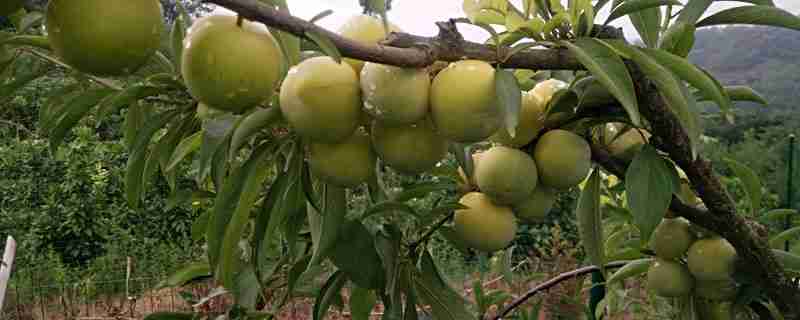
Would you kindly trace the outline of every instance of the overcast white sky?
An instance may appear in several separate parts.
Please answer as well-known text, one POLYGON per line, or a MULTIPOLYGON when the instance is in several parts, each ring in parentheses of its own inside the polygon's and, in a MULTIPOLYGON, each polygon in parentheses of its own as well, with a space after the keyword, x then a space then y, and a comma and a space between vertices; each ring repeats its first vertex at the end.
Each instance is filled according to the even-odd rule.
MULTIPOLYGON (((393 7, 389 14, 389 20, 400 27, 403 31, 414 34, 432 36, 436 34, 437 30, 434 22, 456 17, 463 17, 464 15, 461 9, 462 0, 393 0, 393 7)), ((335 12, 318 23, 332 30, 336 30, 343 22, 353 15, 362 13, 357 0, 288 0, 290 9, 293 15, 306 19, 310 19, 320 12, 330 9, 335 12)), ((467 39, 474 41, 481 42, 488 38, 489 34, 477 27, 461 24, 459 29, 467 39)), ((800 0, 773 0, 778 7, 791 11, 796 14, 800 13, 800 0)), ((622 26, 629 38, 639 37, 626 18, 621 18, 611 24, 618 26, 622 26)), ((712 7, 712 12, 729 7, 747 4, 733 1, 718 1, 712 7)), ((608 5, 604 11, 599 14, 603 20, 608 14, 608 5)))
MULTIPOLYGON (((437 30, 434 22, 441 21, 454 17, 460 17, 464 16, 461 9, 462 0, 393 0, 393 8, 389 14, 390 21, 399 26, 406 32, 415 34, 432 36, 436 34, 437 30)), ((318 23, 328 28, 334 30, 352 15, 361 13, 361 9, 358 4, 358 0, 288 0, 293 15, 303 18, 308 19, 325 10, 332 9, 334 14, 323 19, 318 23)), ((461 24, 459 28, 466 38, 473 41, 483 41, 489 37, 488 33, 479 28, 461 24)), ((800 13, 800 0, 774 0, 777 6, 790 11, 796 14, 800 13)), ((611 24, 624 27, 628 37, 638 37, 626 17, 618 20, 611 24)), ((741 2, 725 1, 719 1, 713 5, 712 9, 716 11, 732 6, 745 4, 741 2)), ((600 12, 603 19, 607 16, 607 12, 600 12)), ((605 11, 609 10, 607 5, 605 11)))

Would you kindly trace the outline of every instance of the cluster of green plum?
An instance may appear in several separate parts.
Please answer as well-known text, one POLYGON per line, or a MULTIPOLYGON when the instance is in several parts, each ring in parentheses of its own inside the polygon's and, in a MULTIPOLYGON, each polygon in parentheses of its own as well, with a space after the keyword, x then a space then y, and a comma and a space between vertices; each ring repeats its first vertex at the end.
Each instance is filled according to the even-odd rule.
POLYGON ((682 297, 692 295, 701 299, 707 304, 717 304, 731 301, 736 297, 739 290, 739 286, 733 277, 737 255, 735 248, 725 239, 697 228, 692 228, 689 222, 682 218, 667 218, 662 221, 653 233, 650 244, 651 248, 656 253, 656 258, 647 273, 647 287, 655 293, 664 297, 682 297))
MULTIPOLYGON (((181 73, 189 92, 198 102, 198 115, 202 117, 225 112, 240 114, 271 102, 276 93, 281 111, 291 130, 306 142, 309 164, 315 176, 326 182, 344 187, 354 187, 369 180, 374 175, 377 158, 400 173, 416 174, 431 170, 447 155, 449 142, 470 143, 489 141, 496 143, 476 166, 474 178, 477 190, 464 196, 460 201, 470 208, 456 212, 456 230, 472 247, 491 252, 506 246, 515 234, 517 222, 514 214, 525 221, 539 221, 554 203, 556 190, 575 186, 584 179, 590 168, 590 147, 582 137, 565 130, 542 132, 546 107, 556 91, 565 88, 566 84, 557 80, 544 81, 528 92, 523 92, 519 124, 513 138, 503 126, 503 108, 498 102, 495 84, 496 70, 487 62, 472 60, 454 62, 440 70, 402 68, 347 59, 340 63, 329 57, 310 55, 289 69, 280 45, 265 26, 232 16, 214 15, 195 20, 184 39, 181 58, 181 73), (519 149, 538 138, 530 154, 519 149)), ((158 1, 86 0, 82 1, 52 0, 48 7, 47 28, 54 51, 64 61, 79 71, 102 76, 126 75, 134 72, 151 58, 158 46, 162 31, 161 8, 158 1)), ((398 27, 390 25, 388 30, 378 18, 362 15, 351 18, 339 31, 340 35, 364 43, 377 43, 398 27)))

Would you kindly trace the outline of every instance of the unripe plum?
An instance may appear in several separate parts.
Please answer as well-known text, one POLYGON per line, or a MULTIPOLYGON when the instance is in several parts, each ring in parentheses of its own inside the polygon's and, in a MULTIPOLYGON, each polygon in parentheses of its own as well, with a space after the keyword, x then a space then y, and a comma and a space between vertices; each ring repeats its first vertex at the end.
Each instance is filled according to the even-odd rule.
POLYGON ((655 252, 658 257, 669 260, 674 260, 683 257, 686 252, 689 248, 694 240, 694 238, 690 231, 690 226, 688 221, 682 218, 668 219, 668 218, 661 221, 654 231, 650 240, 650 246, 655 252))
POLYGON ((566 189, 575 186, 584 180, 588 174, 591 168, 591 150, 589 145, 581 136, 565 130, 557 129, 549 131, 541 136, 534 149, 534 159, 539 170, 539 178, 541 183, 556 189, 566 189))
POLYGON ((718 281, 727 280, 731 278, 734 271, 737 254, 735 249, 726 239, 719 237, 703 239, 697 241, 689 248, 687 261, 689 269, 696 279, 703 281, 718 281))
POLYGON ((273 95, 280 79, 285 62, 282 52, 274 38, 263 25, 244 20, 241 26, 237 25, 237 18, 233 16, 214 15, 199 19, 193 24, 184 42, 182 61, 182 73, 190 93, 196 99, 215 109, 237 113, 241 113, 269 100, 273 95))
POLYGON ((522 202, 530 197, 536 187, 538 180, 537 165, 529 155, 519 150, 502 146, 496 146, 483 153, 481 160, 475 167, 475 179, 480 190, 494 202, 501 205, 510 205, 522 202))
MULTIPOLYGON (((368 44, 375 44, 385 39, 389 32, 400 32, 400 28, 390 23, 388 33, 386 30, 382 21, 378 18, 366 15, 356 15, 347 20, 339 29, 338 33, 342 36, 361 43, 368 44)), ((359 74, 364 65, 364 61, 346 58, 343 60, 348 63, 359 74)))
POLYGON ((335 144, 313 143, 309 144, 309 165, 312 171, 319 179, 329 183, 343 187, 354 187, 369 180, 375 174, 375 166, 377 158, 372 149, 369 136, 360 130, 353 134, 343 142, 335 144))
POLYGON ((547 215, 554 205, 557 199, 557 195, 556 191, 541 184, 539 184, 534 190, 533 194, 527 199, 513 207, 516 216, 521 220, 528 223, 543 223, 547 215))
POLYGON ((439 133, 449 140, 464 143, 472 143, 486 139, 496 132, 501 126, 501 109, 497 104, 495 86, 495 70, 486 62, 475 60, 466 60, 453 63, 439 73, 433 81, 431 89, 431 115, 439 133))
POLYGON ((514 238, 517 230, 517 224, 511 208, 495 205, 486 195, 476 192, 472 192, 463 196, 458 202, 469 208, 465 209, 456 210, 454 220, 454 229, 459 238, 469 246, 480 251, 489 252, 500 250, 509 245, 514 238))
POLYGON ((693 290, 694 280, 687 267, 676 261, 657 259, 648 270, 647 277, 647 287, 658 295, 664 297, 679 297, 688 295, 693 290))
POLYGON ((361 72, 360 79, 364 110, 377 120, 390 125, 409 125, 419 122, 427 115, 429 108, 430 77, 425 69, 409 69, 374 63, 366 63, 361 72))
POLYGON ((47 6, 46 27, 50 44, 56 55, 69 65, 82 72, 103 76, 118 76, 132 74, 148 61, 160 46, 161 34, 163 30, 162 9, 159 0, 83 0, 79 1, 69 0, 51 0, 47 6))
POLYGON ((535 95, 529 92, 522 92, 522 102, 519 117, 519 122, 515 131, 515 135, 512 139, 506 128, 499 129, 491 138, 492 141, 505 145, 518 148, 528 144, 535 138, 544 126, 545 109, 546 105, 535 95))
POLYGON ((416 124, 408 126, 389 126, 377 121, 373 122, 372 131, 372 140, 375 150, 381 159, 389 166, 403 173, 412 174, 418 174, 433 168, 441 160, 446 156, 448 148, 448 142, 438 135, 429 121, 424 120, 416 124))
POLYGON ((280 95, 280 107, 284 116, 296 132, 311 141, 323 143, 338 143, 351 136, 358 126, 361 120, 361 102, 359 90, 358 78, 352 68, 344 63, 337 64, 332 58, 325 56, 312 58, 304 61, 290 70, 282 85, 280 95))

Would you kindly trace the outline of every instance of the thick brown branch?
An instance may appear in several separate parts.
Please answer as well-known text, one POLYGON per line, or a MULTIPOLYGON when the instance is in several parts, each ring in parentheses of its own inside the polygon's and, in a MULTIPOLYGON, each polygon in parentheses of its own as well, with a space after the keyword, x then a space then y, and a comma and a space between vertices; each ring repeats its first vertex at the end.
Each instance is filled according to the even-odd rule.
MULTIPOLYGON (((513 301, 502 310, 493 320, 500 320, 504 318, 515 309, 523 304, 540 292, 547 290, 565 281, 591 273, 600 270, 600 268, 596 266, 589 266, 581 268, 561 274, 538 285, 531 289, 522 296, 513 301)), ((623 267, 628 261, 619 261, 606 264, 607 269, 623 267)))
POLYGON ((709 210, 710 214, 701 214, 677 206, 676 212, 689 220, 717 233, 725 238, 736 248, 740 261, 737 265, 738 271, 749 275, 758 280, 763 289, 788 319, 800 319, 800 289, 790 279, 772 253, 766 239, 760 236, 750 227, 745 219, 737 214, 735 204, 714 172, 711 162, 700 156, 693 159, 690 140, 679 121, 653 83, 637 72, 636 68, 632 68, 643 116, 649 120, 654 134, 654 144, 663 151, 685 171, 692 185, 709 210))
MULTIPOLYGON (((501 62, 508 50, 500 50, 500 58, 496 47, 465 41, 455 29, 455 21, 451 21, 439 23, 440 33, 437 37, 423 37, 402 33, 394 33, 382 44, 364 44, 344 37, 309 22, 279 11, 257 0, 205 0, 208 2, 223 6, 250 20, 261 22, 268 26, 288 32, 307 39, 307 33, 315 33, 329 38, 344 56, 362 60, 404 67, 426 67, 438 61, 456 61, 466 59, 477 59, 492 62, 501 62)), ((549 69, 579 70, 584 69, 574 56, 564 49, 528 49, 515 54, 503 62, 503 66, 511 68, 537 69, 549 69)), ((598 26, 598 35, 605 37, 619 36, 619 31, 613 28, 598 26)))

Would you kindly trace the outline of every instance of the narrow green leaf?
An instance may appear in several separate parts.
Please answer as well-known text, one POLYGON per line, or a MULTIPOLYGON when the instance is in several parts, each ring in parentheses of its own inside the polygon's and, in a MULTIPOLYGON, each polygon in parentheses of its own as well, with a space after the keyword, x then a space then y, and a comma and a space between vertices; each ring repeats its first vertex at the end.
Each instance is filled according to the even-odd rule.
POLYGON ((206 232, 212 211, 210 210, 203 210, 200 216, 196 218, 192 225, 191 232, 192 240, 197 241, 201 241, 206 232))
POLYGON ((174 20, 173 23, 170 36, 170 47, 174 65, 177 66, 176 71, 180 73, 182 62, 181 63, 183 48, 183 41, 186 34, 185 24, 182 15, 177 15, 174 20))
POLYGON ((482 24, 487 25, 491 24, 502 25, 505 23, 505 16, 508 9, 508 3, 504 0, 464 0, 462 3, 462 9, 469 20, 475 24, 482 24))
POLYGON ((307 31, 305 34, 307 38, 308 38, 318 45, 321 50, 328 56, 332 58, 336 63, 341 63, 342 56, 338 49, 332 41, 326 36, 316 32, 311 31, 307 31))
POLYGON ((252 260, 257 270, 261 270, 264 266, 262 264, 266 256, 264 253, 267 244, 274 235, 268 232, 273 232, 276 228, 269 225, 274 215, 280 215, 277 208, 279 203, 284 201, 289 193, 293 191, 293 187, 299 178, 295 173, 293 165, 287 172, 280 171, 277 178, 270 187, 262 203, 262 207, 255 220, 254 234, 253 238, 254 256, 252 260))
POLYGON ((66 108, 70 105, 68 102, 78 96, 82 93, 81 85, 77 83, 69 85, 49 91, 46 98, 43 98, 44 102, 39 111, 39 121, 38 125, 44 132, 48 132, 65 113, 66 108))
POLYGON ((780 233, 770 238, 770 244, 773 248, 781 246, 787 241, 796 238, 800 235, 800 226, 794 227, 780 233))
POLYGON ((553 37, 553 31, 565 24, 569 24, 569 15, 565 12, 561 12, 554 15, 551 19, 547 20, 543 28, 543 32, 545 35, 545 37, 553 37))
POLYGON ((124 90, 114 94, 103 100, 98 109, 98 119, 106 119, 111 114, 115 113, 123 107, 134 103, 143 98, 160 94, 164 92, 166 88, 147 84, 135 84, 124 89, 124 90))
POLYGON ((594 39, 588 38, 580 38, 573 43, 567 42, 561 42, 572 51, 578 59, 597 79, 601 83, 618 99, 627 112, 633 124, 637 126, 641 126, 641 119, 632 79, 622 59, 611 49, 594 39))
MULTIPOLYGON (((239 184, 239 193, 233 200, 235 204, 235 211, 230 213, 215 212, 214 219, 218 225, 224 220, 229 220, 225 229, 223 238, 219 248, 219 271, 222 276, 222 284, 230 289, 235 283, 235 276, 241 255, 239 244, 241 240, 256 200, 261 190, 261 185, 269 171, 266 169, 268 157, 272 156, 268 143, 259 146, 244 165, 235 172, 230 180, 242 180, 233 183, 239 184), (227 215, 231 215, 229 219, 225 219, 227 215)), ((214 249, 209 241, 209 252, 214 249)))
POLYGON ((308 21, 311 23, 315 23, 320 20, 334 13, 334 11, 329 9, 327 10, 325 10, 317 14, 308 21))
POLYGON ((775 209, 765 213, 764 216, 767 220, 776 221, 782 221, 787 217, 795 216, 798 215, 798 210, 790 209, 775 209))
POLYGON ((301 179, 302 187, 306 199, 316 212, 322 212, 322 200, 317 196, 315 191, 314 182, 311 176, 311 170, 308 162, 304 162, 301 179))
POLYGON ((653 58, 644 53, 642 50, 618 41, 610 41, 605 43, 629 56, 640 68, 645 75, 654 82, 657 87, 671 109, 681 122, 685 131, 691 140, 693 157, 697 156, 697 149, 701 132, 699 125, 699 120, 693 104, 690 106, 690 98, 688 90, 683 83, 679 82, 673 73, 653 58))
POLYGON ((142 180, 146 157, 148 153, 148 145, 154 134, 175 117, 179 111, 171 110, 162 113, 154 117, 154 119, 146 123, 136 136, 135 140, 132 145, 127 165, 125 181, 125 189, 126 199, 129 205, 134 208, 138 208, 142 193, 142 180))
POLYGON ((457 235, 452 227, 444 226, 438 230, 439 234, 440 234, 456 249, 460 252, 465 255, 469 254, 469 246, 464 242, 462 238, 457 235))
MULTIPOLYGON (((403 233, 395 224, 386 224, 375 234, 375 245, 377 252, 381 259, 386 280, 384 290, 389 297, 389 303, 395 309, 400 310, 402 308, 401 289, 406 286, 401 276, 402 248, 403 233)), ((398 315, 403 312, 397 312, 398 315)))
POLYGON ((724 10, 705 18, 697 23, 697 28, 719 25, 742 24, 769 26, 800 30, 800 17, 782 9, 770 6, 757 6, 744 6, 736 7, 724 10))
POLYGON ((763 196, 762 185, 761 181, 756 172, 747 166, 730 158, 726 158, 725 161, 734 173, 741 181, 745 191, 750 201, 751 212, 754 216, 761 210, 761 203, 763 196))
POLYGON ((346 190, 347 189, 329 184, 324 187, 325 189, 323 209, 324 211, 319 218, 319 231, 318 240, 314 244, 313 257, 309 266, 314 266, 320 263, 329 253, 335 246, 340 234, 347 212, 347 207, 346 190))
MULTIPOLYGON (((261 285, 252 266, 244 263, 239 258, 237 272, 235 276, 235 283, 232 292, 237 305, 251 312, 255 311, 262 291, 261 285)), ((249 316, 247 319, 251 319, 249 316)))
POLYGON ((647 243, 653 231, 663 218, 668 208, 673 194, 680 190, 679 178, 673 166, 660 156, 654 147, 645 144, 642 149, 634 159, 626 172, 625 183, 628 206, 633 214, 634 222, 641 232, 641 243, 647 243))
POLYGON ((570 115, 575 113, 575 108, 579 105, 579 100, 578 96, 576 92, 570 89, 563 89, 556 92, 552 97, 546 109, 546 118, 549 118, 554 115, 560 113, 564 113, 570 115))
POLYGON ((400 202, 390 201, 386 201, 377 204, 367 209, 361 217, 362 220, 370 217, 374 215, 386 212, 402 212, 409 213, 413 216, 417 215, 416 211, 411 207, 405 204, 400 202))
POLYGON ((454 155, 455 159, 459 166, 464 172, 464 174, 468 180, 468 181, 472 181, 474 172, 474 163, 473 161, 471 147, 468 145, 463 144, 453 142, 455 143, 450 143, 449 148, 450 152, 454 155))
MULTIPOLYGON (((594 10, 595 12, 599 12, 604 6, 608 4, 610 0, 598 0, 594 6, 594 10)), ((613 11, 613 6, 612 9, 613 11)))
POLYGON ((581 242, 588 257, 590 262, 594 265, 604 268, 605 262, 604 237, 602 227, 602 218, 600 198, 601 196, 601 179, 599 169, 595 169, 590 176, 585 185, 579 198, 576 210, 577 221, 581 242))
MULTIPOLYGON (((228 241, 233 241, 228 237, 229 231, 229 225, 235 216, 240 220, 246 208, 249 217, 249 210, 252 206, 252 202, 244 202, 240 207, 239 202, 245 200, 250 200, 258 190, 255 186, 263 180, 262 176, 268 171, 261 167, 264 161, 259 162, 266 153, 266 147, 262 145, 258 151, 241 167, 237 169, 231 177, 227 179, 215 198, 214 205, 206 233, 207 251, 210 265, 216 269, 222 260, 223 247, 230 249, 228 241)), ((228 278, 226 283, 230 284, 232 279, 228 278)), ((237 231, 233 229, 230 233, 237 231)))
POLYGON ((606 282, 607 287, 615 282, 625 280, 625 279, 643 274, 647 272, 650 266, 653 261, 653 258, 647 258, 631 261, 611 275, 606 282))
POLYGON ((782 250, 772 249, 772 252, 775 256, 778 261, 785 269, 792 270, 796 272, 800 272, 800 256, 792 253, 788 252, 782 250))
POLYGON ((350 303, 351 316, 352 320, 369 320, 372 311, 377 301, 377 297, 373 291, 356 286, 351 290, 350 303))
POLYGON ((695 39, 695 32, 696 28, 694 24, 684 21, 677 21, 665 31, 660 43, 659 48, 681 57, 687 57, 694 45, 695 39))
POLYGON ((157 286, 157 288, 172 287, 179 287, 195 280, 209 277, 213 274, 207 262, 197 262, 188 265, 175 272, 157 286))
POLYGON ((68 106, 66 106, 65 113, 58 121, 49 133, 50 147, 51 151, 55 152, 63 141, 67 134, 82 118, 88 114, 90 110, 98 104, 103 98, 112 93, 112 90, 103 88, 104 89, 95 89, 87 91, 69 102, 68 106))
POLYGON ((287 289, 290 294, 292 294, 297 283, 300 278, 305 271, 309 269, 309 263, 312 257, 311 255, 305 255, 304 257, 295 262, 289 272, 287 283, 287 289))
POLYGON ((521 90, 515 76, 509 71, 502 69, 497 69, 495 73, 495 87, 496 89, 498 102, 503 109, 505 127, 511 137, 516 136, 516 128, 519 122, 519 116, 522 100, 522 95, 521 90))
POLYGON ((225 147, 225 153, 229 150, 225 143, 232 133, 234 126, 238 119, 237 116, 227 114, 219 117, 204 121, 202 125, 202 142, 201 142, 198 156, 197 179, 198 184, 201 184, 209 175, 213 160, 215 155, 219 149, 225 147))
POLYGON ((470 313, 466 307, 466 303, 462 297, 448 286, 444 285, 435 271, 426 270, 421 272, 412 269, 411 281, 413 285, 414 291, 421 301, 423 303, 430 306, 433 319, 440 320, 452 320, 473 319, 476 317, 470 313))
POLYGON ((240 121, 233 133, 231 140, 230 157, 234 157, 241 147, 244 146, 251 137, 263 129, 271 125, 282 118, 280 109, 276 107, 271 107, 266 109, 259 109, 249 115, 240 121))
POLYGON ((714 0, 688 0, 683 9, 680 13, 677 20, 679 22, 685 22, 694 25, 698 20, 708 9, 711 5, 714 0))
POLYGON ((647 9, 670 5, 677 6, 682 6, 682 3, 676 0, 631 0, 625 2, 614 8, 612 10, 609 16, 604 24, 608 24, 616 19, 635 12, 640 11, 647 9))
MULTIPOLYGON (((771 0, 727 0, 730 1, 736 1, 754 4, 756 5, 769 6, 775 6, 774 2, 771 0)), ((717 1, 726 1, 724 0, 714 0, 717 1)))
POLYGON ((0 42, 0 45, 21 46, 29 46, 41 49, 47 50, 51 50, 49 40, 46 36, 30 35, 18 35, 9 37, 0 42))
POLYGON ((266 109, 258 109, 241 120, 234 130, 231 141, 230 148, 229 157, 233 158, 237 153, 241 147, 245 145, 251 137, 257 133, 262 129, 267 127, 279 120, 282 116, 278 107, 271 107, 266 109))
POLYGON ((641 49, 646 53, 659 62, 662 66, 666 67, 682 79, 701 91, 703 95, 711 97, 719 106, 723 112, 728 112, 731 108, 731 102, 726 91, 719 84, 719 82, 714 79, 707 73, 690 62, 686 59, 662 50, 648 49, 641 49))
POLYGON ((426 196, 431 193, 440 191, 455 190, 455 184, 451 182, 424 182, 407 188, 401 193, 394 197, 394 201, 401 202, 416 198, 422 198, 426 196))
MULTIPOLYGON (((757 103, 764 105, 768 105, 768 101, 760 94, 751 88, 746 86, 727 86, 723 88, 732 101, 747 101, 757 103)), ((699 101, 712 100, 702 92, 697 92, 695 95, 699 101)))
POLYGON ((171 171, 165 170, 168 166, 173 154, 181 141, 181 139, 192 134, 197 130, 193 115, 184 115, 183 117, 173 120, 165 135, 160 139, 153 152, 157 155, 162 174, 166 179, 170 189, 174 190, 177 185, 177 171, 171 171))
POLYGON ((606 20, 605 24, 627 15, 633 13, 647 9, 656 8, 663 6, 681 6, 683 4, 676 0, 631 0, 623 2, 623 3, 611 10, 611 13, 606 20))
POLYGON ((169 161, 167 165, 164 169, 166 171, 171 171, 190 154, 198 150, 202 141, 202 132, 199 131, 182 140, 177 146, 172 154, 169 161))
POLYGON ((384 285, 385 276, 383 271, 382 262, 376 250, 374 243, 374 237, 360 221, 346 221, 341 227, 338 239, 330 252, 331 259, 335 266, 345 273, 349 279, 359 286, 368 289, 376 289, 384 285))
MULTIPOLYGON (((415 290, 413 284, 413 271, 416 271, 411 266, 407 265, 403 265, 401 272, 403 275, 403 287, 406 294, 405 305, 402 320, 420 320, 418 309, 417 311, 418 295, 414 292, 415 290)), ((395 317, 396 318, 389 318, 384 320, 390 320, 399 319, 395 317)))
POLYGON ((659 43, 662 14, 660 8, 654 7, 641 10, 630 13, 629 18, 632 23, 647 47, 655 48, 659 43))
POLYGON ((330 276, 330 277, 323 286, 315 301, 313 312, 313 320, 320 320, 324 319, 331 305, 341 294, 342 289, 347 280, 346 276, 342 271, 338 271, 330 276))

